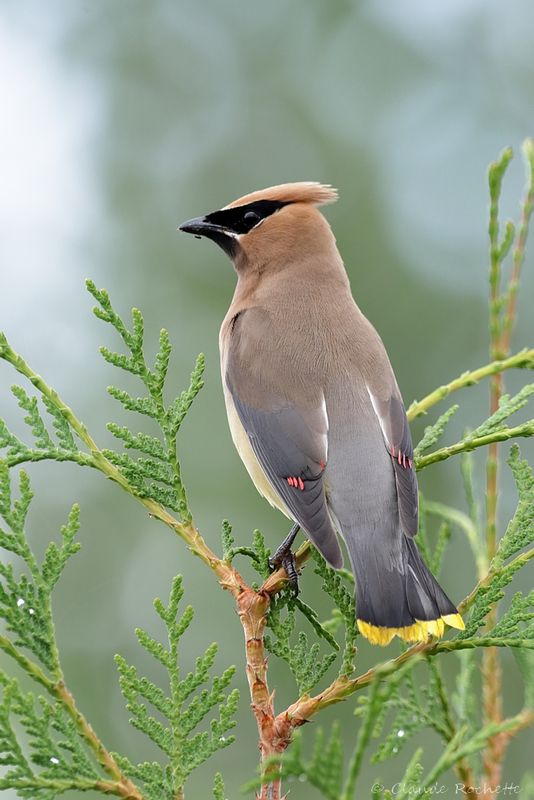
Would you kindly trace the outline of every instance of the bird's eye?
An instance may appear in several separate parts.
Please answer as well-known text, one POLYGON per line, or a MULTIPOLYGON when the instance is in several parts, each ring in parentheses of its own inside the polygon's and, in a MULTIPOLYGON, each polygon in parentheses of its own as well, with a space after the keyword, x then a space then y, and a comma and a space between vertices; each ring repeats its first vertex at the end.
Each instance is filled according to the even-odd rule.
POLYGON ((248 225, 252 226, 259 222, 261 218, 257 213, 252 211, 249 211, 244 214, 243 219, 248 225))

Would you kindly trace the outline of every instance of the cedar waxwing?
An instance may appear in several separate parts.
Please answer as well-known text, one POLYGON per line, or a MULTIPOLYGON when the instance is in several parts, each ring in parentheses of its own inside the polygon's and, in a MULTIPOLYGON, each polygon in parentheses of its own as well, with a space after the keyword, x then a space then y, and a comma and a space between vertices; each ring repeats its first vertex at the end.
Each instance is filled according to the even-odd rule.
POLYGON ((238 276, 237 287, 220 332, 222 378, 229 424, 234 444, 260 494, 296 523, 275 555, 274 564, 283 564, 290 578, 297 577, 288 551, 299 525, 333 568, 341 568, 343 560, 336 530, 346 544, 356 582, 357 624, 362 634, 374 644, 387 645, 396 634, 406 642, 425 641, 429 635, 442 636, 446 624, 463 629, 463 620, 422 560, 413 538, 418 531, 418 494, 410 431, 401 395, 382 340, 352 298, 349 281, 330 226, 316 207, 337 200, 336 189, 313 182, 279 185, 249 194, 216 211, 182 224, 180 230, 214 240, 232 260, 238 276))

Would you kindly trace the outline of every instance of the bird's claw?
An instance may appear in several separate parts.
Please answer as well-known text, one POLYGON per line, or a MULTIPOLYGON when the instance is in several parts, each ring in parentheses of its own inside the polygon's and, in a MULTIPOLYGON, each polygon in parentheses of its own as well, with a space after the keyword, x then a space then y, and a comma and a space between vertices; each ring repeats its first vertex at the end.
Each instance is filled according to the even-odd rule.
POLYGON ((269 561, 269 566, 273 571, 281 567, 285 570, 290 586, 295 596, 297 596, 300 592, 298 577, 299 574, 295 556, 291 549, 280 547, 269 561))
POLYGON ((269 560, 269 567, 273 570, 283 567, 287 575, 288 580, 295 596, 299 595, 298 571, 295 556, 291 549, 296 536, 300 528, 298 523, 295 523, 286 537, 269 560))

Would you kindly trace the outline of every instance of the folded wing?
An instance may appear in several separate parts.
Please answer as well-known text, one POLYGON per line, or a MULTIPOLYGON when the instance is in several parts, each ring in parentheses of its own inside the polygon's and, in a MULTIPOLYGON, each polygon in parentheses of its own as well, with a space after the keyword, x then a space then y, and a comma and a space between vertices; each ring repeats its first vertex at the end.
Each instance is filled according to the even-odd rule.
POLYGON ((418 528, 418 490, 413 457, 413 448, 410 430, 403 402, 395 387, 390 395, 382 399, 368 384, 368 392, 375 412, 379 420, 383 436, 394 465, 396 483, 400 518, 404 532, 411 537, 416 535, 418 528))
POLYGON ((324 398, 320 390, 296 380, 289 369, 288 354, 279 349, 266 312, 256 309, 248 309, 240 314, 233 322, 229 336, 224 378, 240 421, 245 431, 253 451, 268 481, 291 515, 332 565, 339 568, 342 563, 342 555, 326 502, 324 482, 324 471, 327 463, 328 423, 324 398), (261 338, 264 345, 266 337, 271 339, 272 347, 257 347, 261 338))

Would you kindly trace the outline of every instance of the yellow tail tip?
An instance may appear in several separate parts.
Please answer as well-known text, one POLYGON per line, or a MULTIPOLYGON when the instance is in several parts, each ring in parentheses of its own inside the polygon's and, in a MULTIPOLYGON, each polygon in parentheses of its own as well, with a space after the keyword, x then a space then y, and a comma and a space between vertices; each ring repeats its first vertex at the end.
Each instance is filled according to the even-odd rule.
POLYGON ((401 627, 391 627, 377 626, 359 619, 357 621, 359 631, 371 644, 385 646, 389 644, 396 635, 407 643, 425 642, 431 635, 441 639, 445 631, 445 624, 460 630, 466 628, 460 613, 444 615, 436 620, 416 620, 412 625, 401 627))
POLYGON ((454 614, 444 615, 442 618, 446 624, 450 626, 459 630, 465 630, 465 624, 462 617, 459 613, 454 614))

